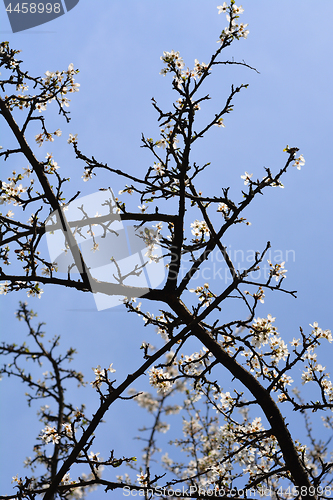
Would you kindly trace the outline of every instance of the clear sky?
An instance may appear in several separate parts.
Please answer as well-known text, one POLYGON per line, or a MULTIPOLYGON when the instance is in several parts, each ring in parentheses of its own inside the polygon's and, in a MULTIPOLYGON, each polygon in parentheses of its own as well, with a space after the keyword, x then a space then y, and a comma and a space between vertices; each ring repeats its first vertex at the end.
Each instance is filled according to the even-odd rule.
MULTIPOLYGON (((219 195, 221 188, 231 186, 231 194, 238 196, 243 185, 240 176, 246 171, 253 173, 255 178, 264 176, 263 166, 277 171, 287 159, 283 149, 287 144, 299 147, 307 162, 301 170, 291 169, 284 178, 285 189, 271 189, 251 206, 246 215, 253 225, 237 228, 226 242, 233 251, 261 250, 270 239, 273 251, 280 251, 288 271, 285 285, 298 292, 298 299, 276 293, 267 294, 258 314, 262 317, 270 313, 275 316, 279 331, 289 340, 316 320, 323 329, 332 328, 332 198, 331 193, 332 145, 332 49, 331 28, 333 2, 324 0, 317 5, 308 0, 243 0, 242 22, 249 23, 249 39, 233 43, 225 55, 256 67, 260 74, 242 67, 216 67, 204 88, 213 98, 202 113, 212 113, 222 106, 232 84, 249 83, 249 88, 236 96, 234 112, 226 117, 224 129, 214 128, 194 153, 198 162, 211 162, 211 169, 202 179, 201 189, 206 193, 219 195)), ((187 66, 193 67, 195 58, 208 63, 221 30, 227 24, 224 15, 217 15, 216 0, 144 0, 128 2, 117 0, 81 1, 67 14, 47 24, 13 35, 1 4, 1 39, 9 41, 12 48, 22 49, 23 66, 33 75, 41 75, 46 71, 65 70, 70 62, 81 71, 75 80, 81 84, 79 93, 73 94, 70 108, 72 119, 68 126, 50 107, 45 117, 63 131, 63 136, 52 144, 34 148, 41 159, 50 151, 66 176, 71 176, 71 190, 88 194, 108 185, 117 193, 123 186, 119 178, 104 176, 86 183, 82 182, 83 165, 77 161, 66 139, 69 133, 78 134, 79 147, 85 153, 122 170, 143 173, 152 162, 148 153, 140 148, 141 133, 158 140, 156 113, 150 104, 152 96, 165 108, 172 104, 171 78, 160 76, 162 51, 179 50, 187 66)), ((141 321, 120 307, 98 313, 92 295, 45 285, 42 299, 28 299, 29 305, 36 310, 50 337, 61 332, 64 348, 71 345, 80 351, 72 366, 84 372, 88 381, 93 379, 92 367, 114 363, 118 382, 140 364, 139 345, 150 338, 141 321)), ((5 377, 1 383, 1 415, 0 494, 11 493, 11 476, 28 474, 21 464, 30 451, 41 426, 36 417, 36 407, 28 409, 24 400, 24 386, 5 377)), ((138 454, 139 444, 131 439, 136 434, 137 420, 144 417, 144 412, 129 413, 137 407, 116 405, 111 411, 104 429, 106 439, 98 451, 106 457, 109 449, 114 448, 118 454, 138 454)), ((25 292, 1 296, 1 340, 19 343, 25 333, 24 325, 16 321, 14 315, 19 300, 27 300, 25 292)), ((73 399, 86 402, 88 411, 94 412, 99 399, 92 389, 81 390, 81 398, 73 391, 73 399)), ((332 357, 330 351, 322 351, 324 362, 329 370, 332 357)), ((5 146, 7 132, 1 123, 1 144, 5 146)), ((18 160, 17 170, 26 165, 18 160)), ((90 498, 101 498, 96 492, 90 498)))

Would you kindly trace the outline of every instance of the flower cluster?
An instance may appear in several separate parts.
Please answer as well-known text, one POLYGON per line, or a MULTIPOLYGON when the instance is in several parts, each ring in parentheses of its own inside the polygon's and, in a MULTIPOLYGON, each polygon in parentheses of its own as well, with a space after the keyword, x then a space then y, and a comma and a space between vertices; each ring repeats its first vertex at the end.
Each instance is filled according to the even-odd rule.
POLYGON ((228 206, 224 203, 219 203, 218 207, 217 208, 217 212, 221 212, 224 216, 228 215, 230 210, 228 206))
POLYGON ((74 77, 78 72, 78 70, 75 70, 72 62, 68 67, 67 71, 60 71, 53 72, 47 71, 45 72, 44 85, 52 90, 50 93, 50 100, 55 99, 54 95, 53 95, 55 91, 60 91, 61 99, 60 97, 61 107, 65 106, 68 107, 70 100, 64 96, 69 92, 70 93, 79 91, 80 84, 75 83, 74 77))
POLYGON ((270 275, 275 278, 276 281, 279 281, 280 278, 286 278, 286 276, 285 275, 287 271, 284 267, 285 262, 274 264, 273 265, 269 259, 268 262, 270 266, 270 275))
POLYGON ((42 290, 39 286, 39 283, 36 283, 35 285, 30 288, 27 292, 27 296, 30 297, 37 297, 40 299, 43 293, 44 293, 43 288, 42 290))
MULTIPOLYGON (((313 344, 307 348, 306 352, 302 359, 308 363, 302 373, 302 383, 304 384, 313 381, 319 382, 321 389, 330 403, 333 403, 333 383, 327 378, 329 374, 324 372, 326 368, 317 362, 317 354, 313 351, 318 344, 313 344)), ((323 330, 319 327, 317 322, 315 322, 309 326, 311 326, 312 330, 311 334, 313 338, 317 340, 323 338, 327 340, 331 343, 333 340, 332 332, 329 330, 323 330)))
POLYGON ((53 160, 52 155, 52 154, 47 153, 46 157, 47 161, 47 167, 49 168, 45 168, 45 171, 50 174, 52 174, 61 167, 53 160))
POLYGON ((6 295, 8 293, 9 289, 10 282, 6 281, 5 283, 0 284, 0 296, 1 294, 6 295))
POLYGON ((277 329, 273 324, 276 318, 274 318, 268 313, 267 318, 259 318, 255 319, 250 330, 250 334, 252 335, 251 344, 256 347, 260 347, 263 345, 267 344, 271 335, 276 335, 277 329))
POLYGON ((46 444, 51 442, 54 444, 58 444, 60 441, 61 436, 57 432, 55 428, 56 427, 47 426, 43 429, 43 433, 41 437, 41 438, 46 444))
POLYGON ((239 39, 242 38, 246 39, 250 31, 246 29, 249 24, 240 23, 238 24, 236 20, 238 19, 240 14, 244 13, 244 9, 240 5, 239 7, 234 3, 232 1, 230 7, 225 1, 222 5, 217 6, 218 14, 227 13, 226 18, 229 24, 222 32, 218 41, 218 42, 222 44, 226 41, 228 37, 239 39))
POLYGON ((112 369, 113 362, 109 367, 108 369, 102 369, 100 365, 97 366, 97 368, 93 368, 93 370, 95 374, 95 379, 91 384, 94 388, 99 388, 102 383, 104 382, 108 382, 108 376, 107 372, 112 373, 116 371, 113 367, 112 369))
POLYGON ((330 330, 323 330, 319 327, 317 322, 313 322, 315 323, 309 325, 313 328, 312 333, 316 338, 321 339, 319 338, 324 338, 330 342, 330 344, 333 340, 332 333, 330 330))
MULTIPOLYGON (((276 320, 269 315, 266 319, 259 318, 252 324, 253 330, 249 330, 252 334, 251 344, 256 348, 259 349, 264 345, 269 344, 270 348, 269 352, 265 354, 270 356, 272 365, 277 365, 280 360, 285 360, 289 354, 288 346, 281 337, 278 336, 276 328, 271 323, 276 320)), ((265 366, 261 366, 261 360, 264 356, 262 352, 258 352, 254 355, 252 351, 246 350, 241 353, 247 359, 247 363, 252 371, 256 372, 256 376, 263 375, 263 374, 270 379, 276 376, 275 370, 270 370, 265 366)), ((286 377, 280 380, 282 385, 289 384, 293 379, 286 377)))
POLYGON ((257 300, 258 300, 262 303, 264 303, 265 294, 263 288, 261 287, 260 286, 257 292, 252 294, 248 291, 244 291, 244 295, 247 295, 251 296, 257 300))
POLYGON ((222 411, 226 411, 230 409, 233 405, 234 400, 230 394, 230 392, 223 393, 223 391, 220 395, 220 402, 222 411))
POLYGON ((207 64, 203 62, 200 64, 198 60, 199 59, 195 59, 195 63, 194 70, 192 75, 195 79, 197 76, 199 77, 207 70, 208 66, 207 64))
POLYGON ((196 236, 195 237, 192 241, 198 242, 204 240, 204 237, 210 235, 209 229, 206 222, 204 221, 195 220, 191 225, 190 225, 192 229, 191 228, 192 235, 196 236))
MULTIPOLYGON (((280 360, 284 360, 288 357, 289 351, 287 345, 281 337, 276 336, 269 338, 269 342, 271 350, 271 357, 273 364, 277 364, 280 360)), ((281 381, 285 384, 290 383, 291 379, 285 379, 281 381)))
POLYGON ((54 136, 60 137, 62 135, 62 131, 59 129, 58 129, 53 133, 43 132, 35 136, 35 140, 39 147, 44 143, 44 140, 52 142, 54 141, 54 136))
POLYGON ((72 425, 69 423, 64 423, 63 426, 64 432, 67 437, 72 438, 73 436, 73 432, 72 425))
POLYGON ((171 52, 164 51, 162 56, 160 58, 167 66, 160 71, 160 73, 164 76, 169 72, 175 69, 175 68, 180 69, 182 69, 185 65, 183 60, 178 51, 176 52, 172 50, 171 52))
POLYGON ((207 307, 215 296, 209 289, 209 285, 210 284, 206 283, 202 286, 199 286, 194 289, 189 289, 190 293, 195 293, 199 297, 199 301, 202 302, 202 305, 207 307))
POLYGON ((204 349, 204 351, 196 352, 192 353, 190 356, 181 354, 180 358, 177 363, 180 368, 182 373, 184 373, 188 375, 192 375, 196 376, 200 374, 205 367, 209 364, 207 357, 207 349, 204 349))
POLYGON ((170 375, 168 372, 164 372, 163 369, 159 369, 155 367, 152 367, 149 371, 149 381, 151 386, 157 388, 157 391, 162 393, 166 393, 170 390, 172 386, 172 382, 170 380, 170 375))
MULTIPOLYGON (((32 110, 36 109, 40 112, 47 110, 47 104, 56 99, 61 107, 68 107, 70 101, 65 94, 79 91, 80 84, 74 82, 74 77, 78 72, 78 70, 74 70, 73 64, 69 64, 67 71, 45 72, 45 78, 37 78, 33 79, 35 83, 34 88, 38 84, 41 88, 41 93, 39 96, 33 95, 25 95, 21 93, 11 95, 8 99, 6 95, 6 106, 11 111, 16 107, 20 109, 31 107, 32 110)), ((16 91, 27 91, 28 87, 24 81, 16 84, 16 91)), ((15 66, 18 66, 17 61, 15 66)))
POLYGON ((134 396, 135 394, 135 399, 139 406, 146 409, 149 413, 151 413, 155 412, 158 408, 159 404, 157 400, 151 394, 147 392, 143 392, 137 393, 137 391, 133 388, 132 388, 128 390, 129 394, 129 395, 134 396))
POLYGON ((271 187, 277 187, 284 188, 284 187, 283 183, 279 180, 273 180, 270 176, 266 176, 262 179, 265 184, 270 184, 271 187))
MULTIPOLYGON (((193 69, 185 68, 185 64, 183 60, 178 51, 176 52, 172 50, 171 52, 164 51, 162 56, 159 58, 167 65, 159 72, 164 76, 169 72, 174 72, 174 79, 178 87, 180 88, 183 82, 184 82, 191 78, 195 80, 203 75, 208 70, 208 66, 205 62, 199 63, 199 59, 195 59, 193 69)), ((200 107, 196 107, 196 109, 200 109, 200 107)))
POLYGON ((2 186, 0 200, 0 204, 13 202, 14 206, 18 205, 21 194, 25 192, 28 189, 24 187, 23 188, 22 184, 17 184, 16 180, 12 180, 8 183, 4 182, 2 182, 2 186))

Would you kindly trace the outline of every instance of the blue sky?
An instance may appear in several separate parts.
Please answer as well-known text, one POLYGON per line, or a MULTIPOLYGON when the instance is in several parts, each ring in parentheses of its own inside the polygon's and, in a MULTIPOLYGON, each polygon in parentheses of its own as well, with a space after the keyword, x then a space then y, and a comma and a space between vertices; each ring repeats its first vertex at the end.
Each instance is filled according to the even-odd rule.
MULTIPOLYGON (((224 129, 214 128, 193 153, 197 162, 211 162, 211 171, 203 176, 201 189, 206 193, 219 194, 221 187, 231 186, 230 193, 237 198, 243 186, 240 176, 245 170, 257 177, 263 177, 265 165, 276 171, 285 163, 286 155, 282 150, 287 144, 299 147, 307 162, 301 170, 291 169, 284 178, 285 189, 271 189, 251 206, 245 216, 252 222, 251 226, 237 227, 226 243, 234 250, 261 250, 270 239, 273 251, 292 256, 286 264, 288 275, 285 285, 298 292, 298 299, 276 293, 267 293, 265 303, 257 313, 262 317, 270 313, 277 318, 276 324, 287 340, 298 334, 299 325, 305 329, 316 320, 322 328, 332 328, 332 229, 331 164, 332 107, 331 84, 333 78, 331 28, 333 5, 330 0, 321 1, 320 7, 307 0, 254 1, 244 0, 242 21, 249 24, 249 39, 236 42, 226 52, 225 57, 241 60, 257 68, 260 74, 238 66, 215 68, 204 89, 213 98, 201 112, 204 118, 223 105, 232 84, 249 83, 249 88, 236 96, 234 112, 226 117, 224 129)), ((85 153, 122 170, 143 173, 152 162, 148 153, 140 148, 141 133, 158 139, 157 116, 149 100, 153 97, 167 110, 175 96, 171 88, 171 78, 159 75, 162 64, 160 57, 164 50, 179 50, 187 66, 192 67, 196 58, 207 63, 214 50, 220 31, 226 24, 224 15, 217 16, 216 1, 143 0, 134 2, 80 0, 79 4, 67 14, 45 25, 12 35, 2 7, 1 38, 22 51, 23 66, 33 75, 66 68, 71 61, 80 72, 76 79, 81 85, 79 94, 72 94, 70 125, 66 125, 51 107, 46 114, 48 121, 63 131, 63 136, 51 145, 35 149, 41 159, 51 149, 58 164, 72 179, 70 186, 72 192, 93 193, 100 187, 110 186, 117 193, 123 186, 120 180, 103 175, 87 183, 82 182, 83 168, 66 142, 69 133, 78 134, 79 146, 85 153)), ((89 380, 93 380, 92 366, 114 363, 119 381, 140 364, 139 347, 143 340, 153 339, 153 335, 142 328, 142 322, 121 308, 97 312, 92 296, 45 285, 42 299, 29 299, 29 305, 37 311, 50 337, 61 332, 64 348, 72 344, 79 352, 75 364, 89 380)), ((4 378, 1 384, 1 417, 0 494, 11 494, 10 477, 27 473, 21 466, 23 459, 29 455, 40 425, 35 415, 36 408, 27 409, 24 399, 24 386, 4 378)), ((121 454, 138 454, 138 443, 133 441, 137 426, 128 409, 119 404, 112 409, 106 425, 107 446, 121 454)), ((18 342, 25 334, 24 326, 15 320, 14 313, 19 300, 26 300, 25 292, 1 296, 1 340, 18 342)), ((91 413, 97 407, 98 398, 91 388, 80 392, 91 413)), ((329 367, 332 358, 330 352, 323 350, 323 363, 329 367)), ((2 130, 3 147, 8 133, 2 130)), ((79 398, 73 390, 73 398, 79 398)))

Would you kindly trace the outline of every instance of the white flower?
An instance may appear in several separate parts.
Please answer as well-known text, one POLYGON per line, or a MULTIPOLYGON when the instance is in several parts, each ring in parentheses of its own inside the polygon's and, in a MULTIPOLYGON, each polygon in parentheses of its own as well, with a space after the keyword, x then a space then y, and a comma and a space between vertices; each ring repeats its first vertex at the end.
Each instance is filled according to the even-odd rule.
POLYGON ((245 10, 241 7, 243 6, 236 7, 238 6, 234 4, 232 7, 233 12, 238 15, 242 14, 244 11, 245 10))
POLYGON ((69 144, 72 143, 73 143, 77 142, 77 138, 78 134, 72 135, 70 132, 69 137, 67 141, 69 144))
POLYGON ((242 37, 246 39, 249 33, 249 30, 244 29, 249 25, 247 24, 240 23, 240 25, 238 27, 238 36, 242 37))
POLYGON ((221 5, 217 6, 218 11, 218 15, 219 14, 227 12, 228 8, 228 6, 226 2, 224 2, 223 5, 221 5))
POLYGON ((233 399, 230 394, 230 392, 225 392, 227 393, 221 393, 221 397, 220 399, 222 407, 222 408, 224 411, 230 409, 230 408, 233 403, 233 399))
POLYGON ((165 139, 162 139, 158 141, 157 140, 156 144, 158 148, 162 147, 164 149, 166 147, 166 143, 167 144, 165 139))
POLYGON ((71 480, 70 475, 71 474, 67 473, 62 477, 61 482, 63 484, 69 484, 71 480))
POLYGON ((58 444, 60 440, 61 437, 57 432, 55 428, 55 427, 46 426, 42 431, 43 433, 41 437, 44 442, 45 440, 45 443, 48 443, 52 441, 53 444, 58 444))
POLYGON ((146 477, 147 479, 147 474, 143 474, 143 472, 139 473, 141 474, 137 474, 138 481, 141 486, 146 486, 147 484, 146 477))
POLYGON ((285 387, 287 385, 291 385, 294 380, 289 376, 285 374, 281 377, 280 381, 283 385, 285 387))
POLYGON ((256 347, 260 347, 268 343, 270 335, 276 335, 277 331, 276 327, 271 324, 276 320, 268 313, 267 318, 259 318, 255 319, 252 325, 250 332, 253 336, 251 340, 252 345, 256 347))
POLYGON ((34 287, 34 288, 29 289, 27 292, 27 296, 30 297, 38 297, 40 299, 42 294, 45 292, 43 290, 39 288, 39 284, 37 283, 34 287))
POLYGON ((93 370, 95 374, 95 380, 92 382, 91 383, 92 386, 99 387, 104 379, 105 379, 106 374, 106 370, 102 370, 100 365, 98 365, 97 368, 93 368, 93 370))
POLYGON ((312 326, 311 324, 309 325, 313 328, 312 333, 314 335, 319 338, 324 338, 328 340, 331 343, 333 340, 332 334, 330 330, 326 330, 324 331, 320 328, 318 327, 318 323, 316 322, 314 322, 312 326))
POLYGON ((17 473, 17 475, 12 477, 12 481, 11 481, 12 483, 16 482, 18 485, 22 485, 23 483, 22 479, 20 478, 19 480, 18 475, 17 473))
POLYGON ((89 384, 93 386, 94 387, 98 387, 104 382, 107 380, 107 372, 114 373, 116 370, 112 368, 113 362, 109 367, 108 369, 102 369, 100 365, 99 364, 96 368, 92 368, 95 374, 95 380, 89 384))
POLYGON ((72 427, 70 423, 64 423, 66 424, 62 424, 62 425, 64 429, 64 433, 65 431, 66 436, 71 437, 72 437, 73 433, 72 432, 72 427))
POLYGON ((32 172, 32 171, 29 167, 29 165, 27 168, 23 168, 24 176, 27 175, 25 176, 30 177, 30 175, 32 172))
POLYGON ((296 166, 298 170, 299 168, 299 171, 304 164, 305 164, 305 160, 303 156, 304 155, 300 155, 300 157, 295 159, 295 160, 292 166, 296 166))
POLYGON ((206 222, 204 221, 195 220, 191 225, 190 225, 192 229, 191 230, 192 234, 197 238, 200 237, 200 238, 205 235, 209 236, 210 234, 209 229, 206 222))
POLYGON ((53 171, 58 169, 60 168, 57 163, 58 162, 56 162, 53 160, 51 160, 50 171, 52 171, 53 173, 53 171))
POLYGON ((86 169, 85 169, 84 173, 85 174, 80 177, 82 178, 84 182, 86 182, 90 179, 92 178, 92 172, 90 170, 86 169))
POLYGON ((158 233, 162 230, 163 226, 164 225, 160 222, 159 222, 155 225, 152 226, 156 228, 158 233))
POLYGON ((163 166, 161 162, 160 162, 156 164, 155 162, 154 166, 155 167, 153 167, 157 174, 161 176, 164 174, 164 170, 165 171, 163 166))
POLYGON ((309 367, 307 367, 307 371, 303 371, 303 372, 301 376, 302 380, 302 384, 304 384, 308 382, 313 380, 313 376, 311 371, 310 371, 309 367))
POLYGON ((271 358, 275 364, 276 361, 277 362, 282 359, 285 360, 289 352, 287 345, 285 343, 280 337, 274 336, 274 337, 269 339, 269 342, 271 347, 272 353, 271 358))
MULTIPOLYGON (((192 72, 192 77, 195 78, 197 77, 195 76, 201 76, 208 66, 207 64, 203 62, 200 64, 198 59, 195 59, 195 64, 194 69, 192 72)), ((195 108, 196 109, 200 109, 200 105, 196 103, 195 108)))
POLYGON ((35 137, 35 139, 36 143, 40 146, 39 147, 43 144, 44 138, 42 133, 39 134, 38 133, 35 137))
POLYGON ((41 114, 41 112, 46 110, 46 104, 44 103, 36 103, 36 108, 41 114))
POLYGON ((269 263, 271 269, 270 270, 272 278, 274 276, 276 281, 279 281, 279 277, 286 278, 285 274, 288 272, 284 267, 285 262, 280 263, 282 264, 277 264, 273 265, 270 260, 266 261, 269 263))
POLYGON ((161 422, 159 421, 156 427, 156 430, 161 433, 166 433, 170 428, 170 424, 168 424, 165 422, 161 422))
POLYGON ((216 126, 225 128, 225 126, 223 122, 224 121, 222 117, 218 119, 214 125, 216 125, 216 126))
POLYGON ((116 369, 112 368, 113 364, 112 362, 109 366, 108 370, 111 374, 112 373, 116 372, 116 369))
POLYGON ((245 175, 241 175, 241 178, 244 179, 244 185, 247 185, 249 183, 250 179, 253 175, 254 174, 249 174, 249 173, 245 171, 245 175))
POLYGON ((0 285, 0 294, 2 294, 6 295, 8 292, 10 282, 8 282, 6 281, 5 283, 0 285))
POLYGON ((91 451, 88 456, 89 459, 93 461, 99 461, 98 455, 100 455, 99 451, 98 453, 95 453, 91 451))
POLYGON ((190 289, 188 290, 192 293, 196 293, 197 296, 199 296, 199 301, 202 302, 202 305, 207 307, 215 296, 209 289, 209 285, 210 284, 206 283, 202 286, 199 286, 195 289, 190 289))
POLYGON ((154 367, 152 367, 149 371, 149 381, 151 386, 156 387, 158 392, 166 393, 172 386, 171 382, 169 380, 170 377, 168 373, 163 371, 162 369, 158 369, 154 367))
POLYGON ((226 215, 228 213, 229 209, 229 207, 224 203, 219 203, 217 210, 217 212, 221 212, 226 215))

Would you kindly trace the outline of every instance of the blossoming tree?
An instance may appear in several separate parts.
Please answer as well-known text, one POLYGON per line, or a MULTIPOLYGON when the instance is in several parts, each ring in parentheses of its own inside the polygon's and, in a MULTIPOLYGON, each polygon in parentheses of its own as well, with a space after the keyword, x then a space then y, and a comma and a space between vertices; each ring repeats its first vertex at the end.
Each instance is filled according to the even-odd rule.
POLYGON ((83 181, 88 181, 102 170, 127 182, 117 197, 103 186, 100 191, 105 214, 89 214, 84 202, 79 208, 83 217, 74 220, 65 214, 79 193, 64 197, 66 181, 51 153, 38 160, 38 147, 27 140, 27 135, 38 126, 35 142, 38 146, 61 135, 60 129, 49 130, 44 114, 50 104, 57 106, 60 115, 69 123, 68 94, 79 90, 74 78, 78 72, 71 63, 66 71, 47 72, 43 78, 30 76, 7 42, 1 43, 0 60, 2 69, 0 114, 16 141, 15 147, 3 145, 0 154, 4 161, 22 154, 30 165, 19 173, 13 170, 1 184, 1 294, 26 289, 28 296, 42 296, 42 285, 51 284, 110 297, 120 297, 128 311, 142 317, 146 327, 157 331, 156 347, 142 342, 142 356, 123 381, 115 383, 113 365, 95 368, 95 379, 91 384, 100 396, 99 406, 91 417, 85 414, 84 405, 77 409, 64 396, 69 378, 84 386, 83 374, 66 366, 76 352, 72 348, 62 355, 57 354, 58 336, 47 346, 43 340, 42 324, 34 328, 34 313, 22 302, 16 316, 26 323, 31 345, 2 344, 1 353, 11 360, 0 369, 3 374, 19 377, 30 388, 29 401, 42 399, 40 418, 44 426, 37 438, 33 456, 25 464, 33 470, 29 477, 13 477, 16 493, 5 498, 81 498, 94 487, 102 485, 109 496, 140 494, 144 497, 243 498, 247 495, 268 492, 273 498, 328 498, 330 494, 332 464, 327 456, 328 443, 314 437, 307 411, 322 412, 325 427, 332 430, 332 419, 325 413, 332 408, 333 387, 325 368, 317 362, 316 349, 322 341, 332 342, 332 334, 315 323, 289 342, 278 333, 274 317, 260 318, 256 307, 264 301, 266 289, 295 296, 295 292, 284 288, 285 264, 269 262, 270 274, 260 282, 252 277, 266 258, 270 243, 258 251, 246 269, 237 270, 226 244, 226 233, 237 224, 250 224, 243 215, 250 203, 271 188, 283 187, 281 179, 292 166, 301 169, 305 162, 297 147, 285 146, 286 161, 276 173, 267 166, 261 179, 253 179, 253 174, 246 172, 241 176, 244 186, 239 199, 233 199, 225 187, 220 194, 204 194, 196 187, 201 175, 209 170, 209 164, 200 165, 192 158, 194 146, 214 127, 224 128, 236 97, 247 85, 232 86, 224 105, 203 126, 197 119, 201 108, 211 98, 201 90, 219 65, 242 65, 253 71, 246 63, 222 59, 223 51, 235 41, 248 36, 247 24, 239 22, 244 9, 232 0, 218 7, 218 13, 227 13, 227 26, 220 34, 218 48, 206 64, 195 59, 194 68, 187 67, 178 51, 164 52, 162 75, 170 75, 177 98, 171 110, 165 111, 152 99, 160 125, 160 138, 156 140, 142 135, 142 146, 149 151, 153 159, 144 176, 128 174, 83 153, 77 135, 70 134, 68 142, 84 165, 83 181), (94 433, 115 400, 133 399, 148 412, 151 422, 141 463, 136 457, 111 455, 103 460, 93 446, 94 433), (120 236, 115 222, 132 221, 146 249, 144 261, 124 270, 120 259, 109 252, 106 259, 113 264, 110 282, 97 277, 83 252, 80 238, 90 238, 91 250, 98 255, 103 242, 111 233, 120 236), (229 273, 230 285, 214 279, 210 284, 203 278, 196 287, 193 282, 213 252, 217 252, 229 273), (177 448, 173 457, 163 453, 160 465, 154 458, 159 454, 159 436, 169 430, 168 419, 177 414, 182 418, 182 433, 171 440, 177 448), (308 436, 307 443, 301 443, 292 437, 282 411, 288 403, 299 414, 308 436), (62 236, 63 264, 49 257, 43 243, 45 238, 58 231, 62 236), (293 385, 292 373, 299 365, 302 369, 302 380, 317 390, 316 400, 308 400, 293 385), (37 381, 21 367, 24 360, 50 363, 50 369, 37 381), (161 286, 143 286, 140 278, 149 268, 166 272, 161 286), (225 321, 225 308, 236 298, 239 305, 237 318, 225 321), (140 376, 149 374, 152 393, 140 389, 140 376), (234 393, 223 390, 226 375, 234 381, 234 393), (134 210, 126 197, 136 195, 139 210, 134 210), (82 467, 82 473, 75 477, 76 466, 82 467), (25 209, 33 212, 26 222, 25 209), (191 264, 184 273, 184 261, 191 264), (157 307, 157 314, 146 311, 157 307), (121 470, 128 465, 128 474, 121 470))

